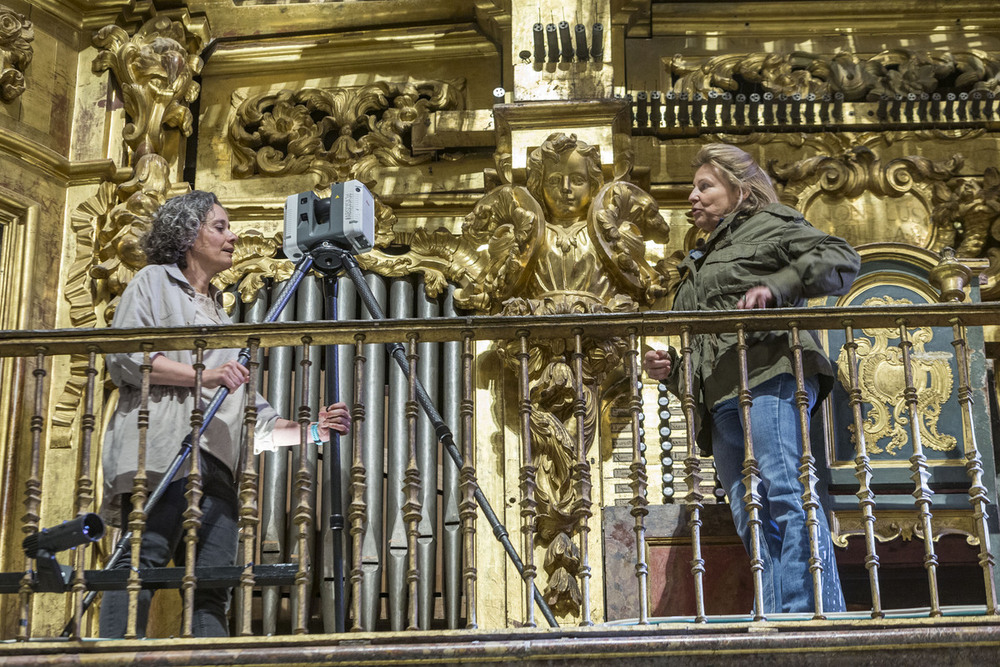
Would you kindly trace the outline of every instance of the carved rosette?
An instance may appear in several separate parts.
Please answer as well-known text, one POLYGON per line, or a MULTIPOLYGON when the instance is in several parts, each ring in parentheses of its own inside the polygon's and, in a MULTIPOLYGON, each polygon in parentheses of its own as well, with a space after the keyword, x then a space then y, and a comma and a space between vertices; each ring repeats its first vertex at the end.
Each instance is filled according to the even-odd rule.
POLYGON ((869 57, 851 53, 823 55, 802 52, 729 54, 710 58, 702 62, 687 61, 678 55, 665 65, 668 89, 688 95, 733 92, 769 92, 775 95, 833 97, 839 94, 847 101, 877 100, 883 96, 966 91, 1000 92, 1000 60, 980 50, 961 52, 920 52, 904 49, 892 49, 869 57))
POLYGON ((311 173, 319 186, 354 179, 372 186, 377 180, 378 170, 383 167, 415 165, 429 160, 431 155, 413 156, 410 129, 426 120, 430 112, 463 109, 464 82, 424 81, 400 82, 380 82, 358 88, 284 90, 252 97, 240 102, 229 129, 229 140, 233 153, 232 175, 243 178, 259 175, 273 176, 311 173))
POLYGON ((119 26, 109 25, 98 31, 93 41, 99 52, 93 63, 95 73, 112 70, 120 87, 129 121, 122 133, 125 141, 138 157, 152 153, 161 154, 174 147, 166 142, 166 132, 171 128, 188 137, 192 132, 193 118, 188 105, 197 99, 201 87, 193 79, 201 70, 203 63, 199 55, 208 40, 207 27, 193 25, 185 15, 181 21, 176 21, 163 14, 148 21, 131 37, 119 26))
POLYGON ((0 5, 0 98, 6 103, 12 102, 24 92, 25 88, 24 72, 32 60, 33 53, 31 42, 35 39, 32 23, 25 16, 6 7, 0 5))

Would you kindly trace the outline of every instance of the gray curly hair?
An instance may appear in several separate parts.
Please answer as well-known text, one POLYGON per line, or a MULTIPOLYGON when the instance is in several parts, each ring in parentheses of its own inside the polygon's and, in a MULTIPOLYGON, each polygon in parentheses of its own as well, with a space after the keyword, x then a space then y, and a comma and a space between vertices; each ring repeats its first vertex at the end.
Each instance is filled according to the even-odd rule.
POLYGON ((214 193, 196 190, 168 200, 154 214, 150 230, 142 239, 141 244, 149 264, 175 264, 182 269, 186 268, 185 254, 193 245, 201 228, 214 205, 222 205, 214 193))

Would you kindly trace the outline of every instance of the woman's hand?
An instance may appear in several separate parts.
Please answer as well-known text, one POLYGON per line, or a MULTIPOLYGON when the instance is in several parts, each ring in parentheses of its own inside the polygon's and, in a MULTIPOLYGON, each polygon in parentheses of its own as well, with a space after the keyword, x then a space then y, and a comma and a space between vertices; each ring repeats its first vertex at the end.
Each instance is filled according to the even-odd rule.
POLYGON ((775 304, 776 300, 769 287, 761 285, 750 288, 745 294, 737 303, 737 309, 751 309, 766 308, 775 304))
POLYGON ((665 380, 670 375, 672 368, 672 358, 667 350, 659 350, 651 349, 646 352, 643 359, 643 368, 650 378, 660 381, 665 380))
POLYGON ((347 433, 351 425, 350 411, 344 402, 339 402, 329 406, 325 409, 320 409, 317 423, 321 438, 325 441, 329 440, 329 433, 331 429, 343 435, 347 433))
MULTIPOLYGON (((156 385, 164 385, 194 388, 196 374, 193 366, 169 359, 160 353, 153 357, 151 364, 150 383, 156 385)), ((202 375, 202 387, 208 389, 215 389, 223 385, 232 392, 249 381, 249 370, 234 360, 215 368, 203 370, 202 375)))
POLYGON ((214 389, 224 385, 230 391, 234 391, 244 384, 249 381, 249 370, 236 361, 230 361, 218 367, 202 371, 202 383, 205 388, 214 389))

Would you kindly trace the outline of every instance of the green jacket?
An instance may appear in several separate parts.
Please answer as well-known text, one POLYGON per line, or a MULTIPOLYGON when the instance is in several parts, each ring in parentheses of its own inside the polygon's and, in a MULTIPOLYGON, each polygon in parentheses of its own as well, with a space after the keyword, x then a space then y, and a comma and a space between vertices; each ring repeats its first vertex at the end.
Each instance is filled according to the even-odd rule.
MULTIPOLYGON (((776 307, 802 307, 809 297, 845 294, 860 269, 860 257, 847 242, 816 229, 796 210, 782 204, 771 204, 751 216, 740 214, 723 219, 704 244, 693 250, 679 266, 681 277, 672 308, 677 311, 732 310, 748 289, 760 285, 768 286, 777 299, 776 307)), ((692 339, 693 391, 697 405, 695 426, 698 446, 706 453, 711 453, 711 428, 706 428, 712 406, 737 395, 739 376, 736 333, 695 335, 692 339)), ((750 388, 782 373, 794 374, 789 331, 756 331, 747 333, 750 388)), ((818 401, 825 397, 833 386, 834 372, 815 331, 800 332, 805 375, 819 377, 821 391, 818 401)), ((680 363, 674 363, 668 385, 679 396, 680 363)))

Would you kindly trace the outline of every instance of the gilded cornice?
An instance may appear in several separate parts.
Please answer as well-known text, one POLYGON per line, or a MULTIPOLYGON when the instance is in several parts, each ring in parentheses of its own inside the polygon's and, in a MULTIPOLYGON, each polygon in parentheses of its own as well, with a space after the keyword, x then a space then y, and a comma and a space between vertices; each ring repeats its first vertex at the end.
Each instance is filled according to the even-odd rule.
POLYGON ((0 129, 0 155, 6 155, 36 169, 64 186, 96 183, 106 180, 120 180, 130 173, 128 169, 119 170, 111 159, 72 162, 64 156, 41 144, 6 130, 0 129))
POLYGON ((839 34, 875 32, 882 35, 910 31, 926 35, 937 25, 942 30, 996 30, 1000 25, 1000 15, 993 0, 960 0, 953 2, 942 1, 906 0, 875 4, 862 0, 848 0, 835 2, 794 1, 786 2, 653 2, 652 7, 652 35, 716 35, 724 33, 749 37, 762 33, 804 37, 818 33, 839 34))
POLYGON ((425 58, 456 60, 497 54, 496 47, 471 24, 461 26, 441 25, 379 30, 368 30, 357 32, 262 39, 249 42, 229 42, 220 44, 205 64, 205 76, 215 76, 248 74, 255 76, 271 72, 303 71, 319 69, 334 72, 339 68, 356 68, 359 62, 371 66, 425 58))
POLYGON ((35 8, 43 10, 72 27, 80 30, 85 29, 93 29, 118 22, 122 16, 132 16, 149 11, 153 2, 149 0, 31 0, 30 4, 35 8))
POLYGON ((257 4, 238 6, 231 0, 189 0, 185 6, 191 14, 203 13, 209 18, 215 35, 221 40, 258 35, 265 31, 270 35, 322 31, 333 29, 348 31, 399 25, 405 16, 405 22, 412 25, 442 23, 469 22, 474 21, 474 0, 429 1, 425 0, 367 0, 363 2, 257 4))
POLYGON ((512 8, 511 0, 474 0, 477 22, 484 32, 499 44, 505 34, 511 30, 512 8))
POLYGON ((958 51, 927 51, 896 48, 883 51, 871 57, 845 52, 829 56, 801 52, 787 53, 734 53, 686 62, 682 56, 676 54, 665 68, 671 77, 670 86, 675 93, 686 93, 692 98, 698 93, 707 96, 728 91, 739 92, 742 84, 760 87, 773 94, 831 99, 838 93, 847 101, 876 101, 901 96, 946 92, 995 92, 1000 90, 1000 62, 993 54, 980 50, 958 51))

